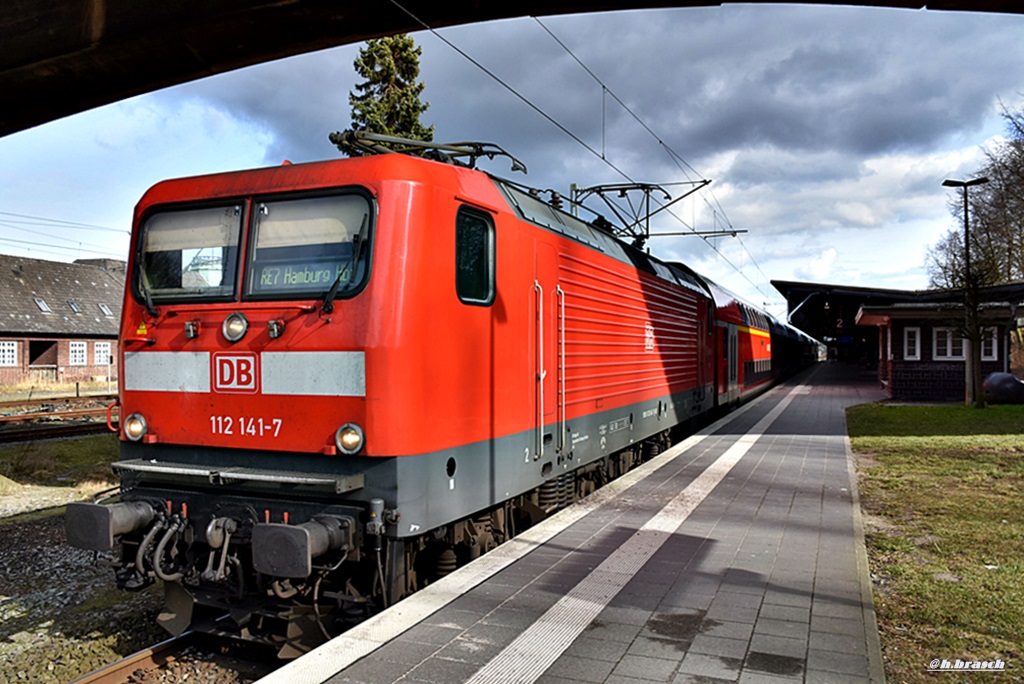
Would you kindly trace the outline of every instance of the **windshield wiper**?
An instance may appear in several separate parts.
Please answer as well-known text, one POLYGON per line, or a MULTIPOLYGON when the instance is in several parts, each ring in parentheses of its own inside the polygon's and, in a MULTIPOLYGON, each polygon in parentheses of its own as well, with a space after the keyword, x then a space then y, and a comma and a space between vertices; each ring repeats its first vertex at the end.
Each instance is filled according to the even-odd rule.
POLYGON ((140 283, 140 288, 144 298, 145 308, 148 314, 154 319, 158 317, 159 312, 155 307, 152 300, 151 294, 148 289, 144 284, 140 283))
POLYGON ((355 270, 358 266, 358 262, 364 238, 364 233, 368 224, 368 214, 364 214, 362 222, 358 233, 353 237, 352 252, 349 262, 339 273, 336 279, 326 294, 321 309, 324 313, 331 314, 334 310, 333 302, 344 278, 347 276, 351 278, 355 276, 355 270))

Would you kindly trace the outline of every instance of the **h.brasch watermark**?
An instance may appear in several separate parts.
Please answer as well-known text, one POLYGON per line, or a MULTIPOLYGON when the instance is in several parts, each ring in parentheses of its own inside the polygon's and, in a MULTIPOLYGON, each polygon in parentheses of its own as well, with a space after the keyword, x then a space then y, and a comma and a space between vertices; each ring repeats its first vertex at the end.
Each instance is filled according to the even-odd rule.
POLYGON ((992 671, 1003 672, 1006 668, 1005 662, 1000 659, 989 661, 981 661, 954 659, 953 660, 943 659, 934 659, 930 662, 928 672, 937 672, 954 671, 958 672, 969 671, 992 671))

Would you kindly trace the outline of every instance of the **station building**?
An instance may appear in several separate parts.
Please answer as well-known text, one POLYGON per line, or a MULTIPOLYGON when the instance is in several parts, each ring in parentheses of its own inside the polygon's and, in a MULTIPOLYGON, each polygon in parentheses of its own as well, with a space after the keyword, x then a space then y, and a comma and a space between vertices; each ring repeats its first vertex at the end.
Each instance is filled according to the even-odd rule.
MULTIPOLYGON (((878 375, 880 383, 890 398, 907 401, 956 401, 965 398, 966 380, 965 365, 968 361, 968 346, 962 336, 963 304, 907 302, 888 306, 865 306, 859 311, 857 323, 877 326, 879 352, 878 375)), ((981 346, 982 378, 993 372, 1010 372, 1010 338, 1007 333, 1016 328, 1014 307, 1006 303, 987 303, 978 307, 983 336, 981 346)))
MULTIPOLYGON (((964 299, 962 290, 929 290, 907 291, 773 280, 773 285, 787 298, 790 322, 828 346, 830 360, 857 363, 876 375, 888 398, 904 401, 964 401, 966 389, 967 346, 963 338, 964 299)), ((979 316, 984 335, 981 352, 983 377, 994 372, 1021 372, 1011 364, 1012 338, 1024 324, 1024 282, 979 289, 979 316)))
POLYGON ((113 260, 79 260, 73 263, 57 262, 0 254, 0 387, 29 386, 73 386, 77 383, 105 381, 117 385, 117 340, 125 276, 125 262, 113 260))

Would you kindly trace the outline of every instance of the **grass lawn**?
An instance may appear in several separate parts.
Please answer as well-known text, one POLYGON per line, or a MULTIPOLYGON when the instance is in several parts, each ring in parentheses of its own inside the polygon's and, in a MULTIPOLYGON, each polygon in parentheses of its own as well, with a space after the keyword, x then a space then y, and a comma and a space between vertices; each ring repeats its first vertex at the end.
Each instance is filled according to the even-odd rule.
POLYGON ((110 469, 110 464, 118 458, 118 438, 113 433, 70 440, 49 440, 0 446, 0 476, 21 484, 48 486, 71 486, 88 481, 98 481, 112 484, 117 481, 110 469))
POLYGON ((858 464, 860 499, 865 514, 868 550, 887 678, 889 682, 948 681, 1024 681, 1024 406, 994 406, 984 410, 958 406, 892 406, 873 404, 850 408, 847 414, 849 432, 858 464), (1006 672, 926 673, 933 659, 993 661, 999 658, 1006 663, 1006 672))

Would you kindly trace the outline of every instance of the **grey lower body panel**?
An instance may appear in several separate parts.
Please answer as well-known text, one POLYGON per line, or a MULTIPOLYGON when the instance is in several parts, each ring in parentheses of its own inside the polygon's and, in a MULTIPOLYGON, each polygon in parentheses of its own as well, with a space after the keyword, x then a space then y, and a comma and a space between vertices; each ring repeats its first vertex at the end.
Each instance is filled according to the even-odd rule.
POLYGON ((386 507, 400 513, 398 521, 387 533, 394 538, 411 537, 467 517, 539 487, 547 481, 604 458, 710 410, 714 403, 714 387, 710 386, 608 410, 601 410, 560 423, 549 423, 541 430, 532 430, 495 439, 419 455, 390 458, 352 457, 122 443, 122 460, 113 466, 132 487, 150 488, 199 489, 224 497, 318 500, 327 505, 356 503, 366 505, 374 498, 384 499, 386 507))

